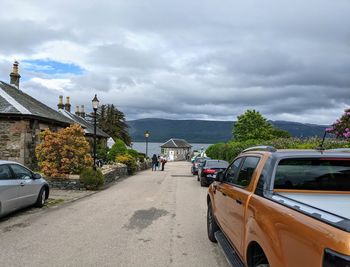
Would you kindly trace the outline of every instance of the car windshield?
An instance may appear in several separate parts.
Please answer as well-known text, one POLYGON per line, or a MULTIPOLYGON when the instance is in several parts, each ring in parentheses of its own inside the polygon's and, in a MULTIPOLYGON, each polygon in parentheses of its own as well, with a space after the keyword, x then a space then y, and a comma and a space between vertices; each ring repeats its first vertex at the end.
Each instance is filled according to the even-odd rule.
POLYGON ((205 166, 211 168, 227 168, 228 164, 228 162, 224 161, 207 161, 205 166))
POLYGON ((276 189, 309 190, 334 191, 350 191, 350 159, 332 158, 320 158, 316 159, 284 159, 280 161, 277 167, 275 178, 274 187, 276 189))

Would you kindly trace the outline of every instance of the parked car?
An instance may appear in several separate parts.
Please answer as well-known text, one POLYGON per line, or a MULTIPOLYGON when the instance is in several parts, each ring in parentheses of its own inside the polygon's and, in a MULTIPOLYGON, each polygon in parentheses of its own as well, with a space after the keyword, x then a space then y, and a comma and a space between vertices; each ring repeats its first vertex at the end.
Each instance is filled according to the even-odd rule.
POLYGON ((206 160, 202 163, 201 163, 198 169, 198 180, 200 181, 200 185, 203 186, 207 186, 211 184, 214 180, 218 171, 223 171, 227 168, 229 164, 227 161, 221 160, 206 160))
POLYGON ((283 150, 279 151, 271 147, 254 147, 246 150, 235 159, 224 172, 218 172, 215 182, 210 185, 207 198, 208 209, 207 216, 207 224, 208 236, 211 241, 219 243, 233 266, 264 267, 280 267, 284 266, 295 267, 350 267, 350 149, 346 152, 338 150, 283 150))
POLYGON ((197 175, 198 173, 198 168, 199 164, 203 162, 207 159, 211 159, 208 157, 196 157, 192 163, 191 169, 191 173, 194 175, 197 175))
POLYGON ((4 215, 19 209, 33 205, 39 207, 43 206, 49 195, 49 188, 48 183, 44 180, 40 174, 33 172, 19 163, 1 160, 0 161, 0 216, 4 215))

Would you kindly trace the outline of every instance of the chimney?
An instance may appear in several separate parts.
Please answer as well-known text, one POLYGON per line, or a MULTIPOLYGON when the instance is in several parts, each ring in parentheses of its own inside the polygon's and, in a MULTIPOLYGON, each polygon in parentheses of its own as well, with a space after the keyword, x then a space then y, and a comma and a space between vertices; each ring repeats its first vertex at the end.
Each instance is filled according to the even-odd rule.
POLYGON ((59 102, 57 106, 58 106, 58 109, 64 109, 63 98, 63 97, 61 94, 59 97, 59 102))
POLYGON ((75 115, 80 116, 81 114, 79 108, 79 106, 76 106, 76 108, 75 115))
POLYGON ((64 105, 65 110, 69 112, 71 111, 70 97, 66 97, 66 103, 64 105))
POLYGON ((85 118, 85 114, 84 105, 81 105, 80 114, 81 117, 85 118))
POLYGON ((10 84, 14 86, 19 89, 19 87, 20 77, 21 77, 18 71, 18 67, 19 63, 16 61, 14 61, 13 65, 13 69, 11 73, 10 74, 10 84))

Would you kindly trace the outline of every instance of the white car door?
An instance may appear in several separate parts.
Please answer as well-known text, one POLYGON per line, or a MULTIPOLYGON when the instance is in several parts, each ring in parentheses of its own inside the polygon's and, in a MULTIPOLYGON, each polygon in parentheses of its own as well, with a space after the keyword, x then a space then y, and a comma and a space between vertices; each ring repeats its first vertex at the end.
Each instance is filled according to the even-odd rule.
POLYGON ((13 175, 8 165, 6 164, 2 164, 4 165, 0 165, 0 215, 3 215, 13 211, 17 209, 19 205, 18 193, 19 185, 19 181, 15 180, 13 175))

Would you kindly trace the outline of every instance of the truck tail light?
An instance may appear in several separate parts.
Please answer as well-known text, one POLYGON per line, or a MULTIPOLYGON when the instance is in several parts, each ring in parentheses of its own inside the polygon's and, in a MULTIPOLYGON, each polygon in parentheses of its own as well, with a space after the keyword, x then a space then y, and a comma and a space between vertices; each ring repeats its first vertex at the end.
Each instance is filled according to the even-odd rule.
POLYGON ((202 173, 207 174, 213 174, 217 171, 210 169, 206 169, 202 171, 204 172, 202 173))
POLYGON ((350 267, 350 256, 348 255, 346 255, 340 254, 329 249, 325 249, 323 261, 323 267, 350 267))

